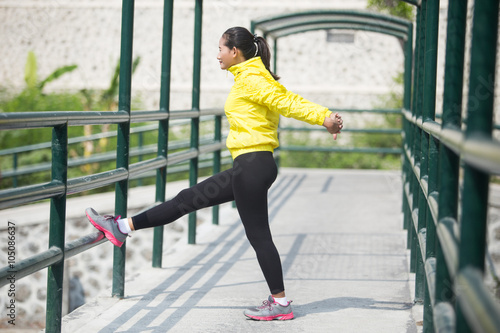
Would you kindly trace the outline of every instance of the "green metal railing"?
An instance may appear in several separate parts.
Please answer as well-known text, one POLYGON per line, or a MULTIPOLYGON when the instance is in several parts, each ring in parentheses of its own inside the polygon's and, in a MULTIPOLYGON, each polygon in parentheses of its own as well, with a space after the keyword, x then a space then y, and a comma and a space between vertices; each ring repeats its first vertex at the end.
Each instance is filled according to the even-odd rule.
POLYGON ((493 99, 498 20, 498 1, 476 1, 474 7, 470 63, 466 129, 462 130, 463 125, 461 120, 467 9, 467 1, 449 1, 448 15, 442 121, 436 122, 435 108, 439 10, 439 0, 422 0, 417 9, 417 17, 412 106, 404 109, 404 163, 403 167, 404 195, 403 205, 405 226, 408 230, 408 245, 411 250, 411 269, 416 275, 415 292, 416 301, 424 304, 424 332, 500 332, 500 307, 484 283, 489 176, 500 174, 500 143, 492 138, 493 122, 493 99))

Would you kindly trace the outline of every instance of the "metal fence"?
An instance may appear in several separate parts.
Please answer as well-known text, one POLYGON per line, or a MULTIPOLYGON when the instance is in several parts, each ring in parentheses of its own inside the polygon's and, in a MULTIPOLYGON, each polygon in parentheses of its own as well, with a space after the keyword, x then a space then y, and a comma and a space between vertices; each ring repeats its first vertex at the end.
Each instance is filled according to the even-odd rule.
POLYGON ((404 191, 404 222, 408 232, 408 245, 411 249, 411 270, 416 273, 415 298, 424 304, 424 332, 500 332, 500 310, 497 302, 484 284, 489 179, 491 175, 500 175, 500 143, 492 138, 493 122, 493 100, 498 21, 498 1, 475 1, 470 52, 469 85, 467 105, 466 126, 462 120, 462 89, 463 85, 467 8, 467 1, 449 1, 448 14, 442 120, 436 123, 436 78, 439 13, 439 0, 423 0, 417 8, 415 59, 413 78, 413 95, 411 107, 404 110, 404 160, 403 169, 404 191))

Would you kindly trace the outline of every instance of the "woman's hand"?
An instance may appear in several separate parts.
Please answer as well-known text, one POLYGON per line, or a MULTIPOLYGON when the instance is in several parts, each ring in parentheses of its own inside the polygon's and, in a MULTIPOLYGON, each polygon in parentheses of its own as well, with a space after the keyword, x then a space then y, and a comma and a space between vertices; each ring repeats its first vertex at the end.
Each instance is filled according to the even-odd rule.
POLYGON ((333 135, 333 139, 336 140, 337 138, 337 134, 340 133, 340 132, 343 127, 343 121, 341 117, 338 113, 331 113, 329 117, 325 117, 325 119, 323 125, 328 131, 329 133, 333 135))

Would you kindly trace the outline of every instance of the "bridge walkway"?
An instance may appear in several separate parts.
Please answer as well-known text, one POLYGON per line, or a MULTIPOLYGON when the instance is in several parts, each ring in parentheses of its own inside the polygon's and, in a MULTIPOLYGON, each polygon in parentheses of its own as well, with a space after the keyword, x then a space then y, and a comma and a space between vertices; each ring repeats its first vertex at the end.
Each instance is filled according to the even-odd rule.
POLYGON ((198 226, 197 245, 189 245, 183 240, 164 251, 163 268, 145 268, 126 278, 124 299, 113 298, 108 290, 63 318, 63 332, 314 332, 419 332, 421 307, 412 303, 413 280, 409 270, 406 234, 402 227, 400 171, 374 171, 299 169, 282 169, 269 194, 269 216, 275 242, 281 255, 287 295, 293 302, 294 320, 282 322, 259 322, 246 319, 241 312, 247 307, 260 304, 268 295, 268 290, 252 249, 246 239, 236 210, 229 204, 222 205, 220 226, 205 223, 198 226))

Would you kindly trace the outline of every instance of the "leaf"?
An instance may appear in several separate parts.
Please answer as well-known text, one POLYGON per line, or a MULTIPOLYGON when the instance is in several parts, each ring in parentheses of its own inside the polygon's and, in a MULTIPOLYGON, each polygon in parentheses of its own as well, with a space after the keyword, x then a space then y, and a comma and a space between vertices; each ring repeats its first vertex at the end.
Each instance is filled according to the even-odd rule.
POLYGON ((30 51, 28 54, 26 63, 25 68, 25 81, 29 89, 30 88, 35 88, 38 80, 37 75, 37 61, 34 52, 30 51))
MULTIPOLYGON (((101 101, 105 103, 107 108, 110 108, 114 98, 118 95, 119 87, 120 64, 120 59, 118 59, 113 76, 112 76, 109 87, 103 92, 101 101)), ((136 71, 141 59, 140 57, 136 57, 132 64, 132 75, 136 71)))
POLYGON ((64 66, 57 69, 41 82, 38 85, 39 90, 42 90, 45 84, 57 79, 58 78, 66 73, 70 72, 74 70, 79 66, 75 65, 67 65, 69 66, 64 66))
POLYGON ((134 73, 137 68, 139 64, 141 59, 140 56, 137 56, 134 60, 132 64, 132 74, 134 74, 134 73))
POLYGON ((114 96, 118 93, 119 80, 120 64, 120 60, 118 60, 116 67, 108 88, 103 92, 102 99, 105 101, 112 100, 114 96))
POLYGON ((409 20, 413 20, 414 16, 414 10, 413 6, 401 1, 389 0, 368 0, 367 5, 367 9, 373 9, 380 12, 387 14, 404 18, 409 20))

